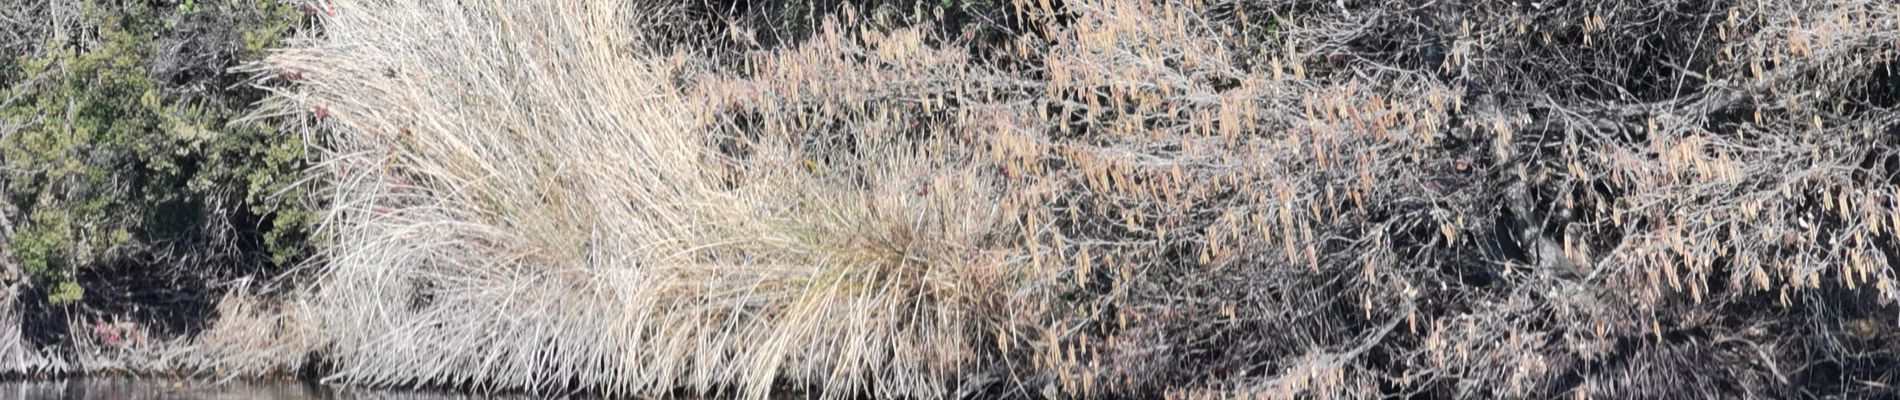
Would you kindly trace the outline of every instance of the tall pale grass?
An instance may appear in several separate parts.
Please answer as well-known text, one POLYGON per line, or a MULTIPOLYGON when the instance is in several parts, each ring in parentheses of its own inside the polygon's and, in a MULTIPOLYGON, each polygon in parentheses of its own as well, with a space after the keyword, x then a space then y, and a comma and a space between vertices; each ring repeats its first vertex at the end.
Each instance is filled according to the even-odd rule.
POLYGON ((712 152, 708 112, 671 83, 686 58, 642 51, 640 17, 665 8, 618 0, 420 1, 337 1, 335 15, 322 18, 323 37, 273 56, 260 68, 301 76, 300 91, 286 94, 291 103, 325 119, 333 205, 323 223, 325 246, 319 280, 304 301, 312 331, 334 369, 333 381, 378 385, 430 384, 532 390, 584 389, 620 393, 729 390, 757 399, 787 386, 821 386, 825 395, 943 396, 951 376, 976 355, 967 339, 981 321, 974 312, 1004 281, 998 257, 986 256, 985 238, 1003 224, 985 178, 928 153, 928 145, 892 142, 822 157, 811 150, 763 140, 754 156, 740 161, 712 152))

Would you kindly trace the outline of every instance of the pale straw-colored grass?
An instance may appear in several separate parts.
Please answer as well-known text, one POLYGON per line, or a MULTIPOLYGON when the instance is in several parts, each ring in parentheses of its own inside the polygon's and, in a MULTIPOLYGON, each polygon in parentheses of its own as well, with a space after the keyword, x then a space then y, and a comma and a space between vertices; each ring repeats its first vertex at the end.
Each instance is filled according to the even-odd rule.
POLYGON ((662 10, 623 0, 558 0, 545 2, 339 1, 335 15, 322 18, 324 36, 271 57, 260 70, 296 72, 303 80, 289 103, 325 118, 333 205, 325 217, 321 275, 303 306, 339 382, 378 385, 430 384, 539 391, 573 389, 626 393, 732 390, 756 399, 785 386, 821 386, 827 395, 941 396, 952 373, 975 354, 966 341, 974 308, 994 286, 979 267, 980 239, 999 221, 984 180, 900 143, 864 149, 819 165, 789 145, 763 149, 743 166, 752 176, 722 183, 732 161, 710 153, 706 113, 669 83, 684 58, 643 52, 633 17, 662 10), (931 195, 912 194, 918 177, 936 177, 931 195), (819 173, 832 170, 870 171, 855 180, 819 173))

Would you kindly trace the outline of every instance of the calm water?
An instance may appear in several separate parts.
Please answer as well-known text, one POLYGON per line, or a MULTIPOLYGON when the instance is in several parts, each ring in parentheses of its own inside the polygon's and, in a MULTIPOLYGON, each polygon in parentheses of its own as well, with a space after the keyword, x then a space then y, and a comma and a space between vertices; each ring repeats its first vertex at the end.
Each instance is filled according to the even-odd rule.
POLYGON ((427 400, 526 399, 520 396, 494 396, 412 391, 345 389, 294 381, 234 381, 221 384, 199 381, 175 381, 162 379, 112 378, 91 377, 57 380, 0 382, 0 399, 38 400, 49 399, 125 400, 268 399, 297 400, 427 400))

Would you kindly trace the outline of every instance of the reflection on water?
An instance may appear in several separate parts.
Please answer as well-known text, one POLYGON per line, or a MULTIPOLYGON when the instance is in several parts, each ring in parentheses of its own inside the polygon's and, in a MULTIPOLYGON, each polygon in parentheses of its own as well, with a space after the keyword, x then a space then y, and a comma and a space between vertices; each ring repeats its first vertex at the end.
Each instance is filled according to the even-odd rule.
POLYGON ((459 400, 482 399, 523 399, 518 396, 492 396, 413 391, 349 389, 331 387, 296 381, 234 381, 220 384, 200 381, 176 381, 164 379, 106 378, 75 378, 71 379, 0 382, 0 399, 41 400, 62 399, 109 400, 216 400, 233 399, 332 400, 459 400))

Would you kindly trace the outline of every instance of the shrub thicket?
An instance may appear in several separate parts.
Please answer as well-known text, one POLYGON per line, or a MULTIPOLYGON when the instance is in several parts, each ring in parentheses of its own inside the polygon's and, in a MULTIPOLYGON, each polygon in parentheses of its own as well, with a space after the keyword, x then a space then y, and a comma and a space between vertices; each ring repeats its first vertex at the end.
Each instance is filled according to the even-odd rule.
POLYGON ((996 359, 1014 376, 1062 393, 1371 396, 1405 393, 1469 396, 1781 396, 1883 392, 1895 378, 1879 367, 1895 358, 1892 270, 1900 138, 1893 56, 1900 37, 1900 9, 1883 2, 1835 2, 1823 5, 1696 2, 1629 4, 1230 2, 1022 2, 1007 9, 1023 28, 1002 46, 942 20, 936 8, 841 10, 801 44, 759 50, 692 88, 713 101, 716 140, 747 169, 754 148, 791 147, 818 159, 895 146, 875 139, 894 135, 982 150, 967 159, 931 151, 999 178, 994 196, 1022 225, 1019 260, 1033 272, 1013 301, 1043 320, 997 325, 996 359))
MULTIPOLYGON (((288 5, 275 2, 204 2, 85 1, 44 3, 47 16, 76 12, 69 22, 23 24, 14 28, 42 42, 7 47, 5 103, 0 111, 6 122, 0 153, 11 233, 5 242, 11 256, 47 295, 25 301, 61 303, 88 299, 87 314, 129 312, 128 304, 145 303, 147 310, 182 301, 199 305, 198 315, 208 312, 209 299, 182 300, 169 297, 182 291, 190 295, 234 278, 264 272, 299 261, 308 248, 302 233, 312 216, 305 208, 299 177, 305 164, 303 137, 281 131, 274 122, 244 119, 266 93, 247 84, 248 75, 229 71, 245 60, 255 60, 293 31, 302 15, 288 5)), ((189 315, 139 315, 157 326, 174 325, 189 315)))

